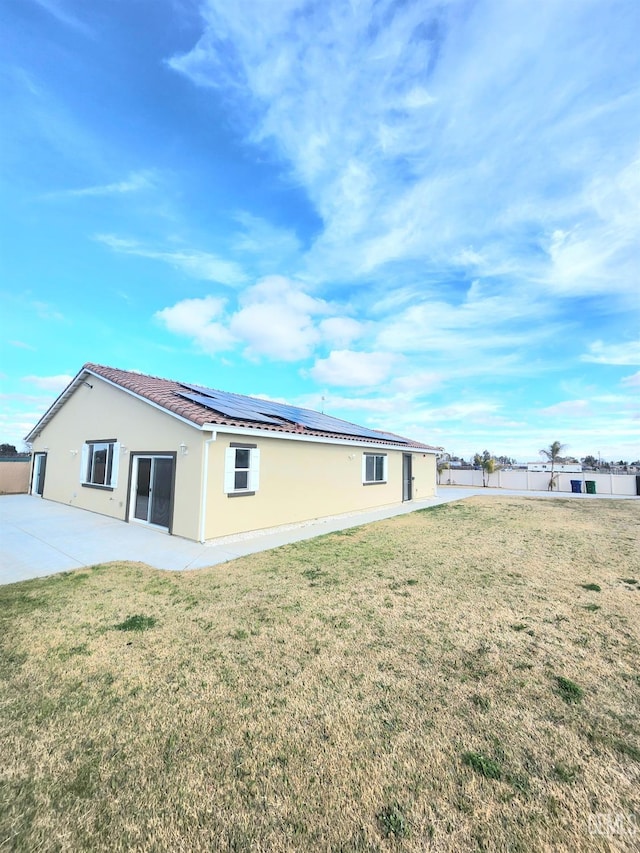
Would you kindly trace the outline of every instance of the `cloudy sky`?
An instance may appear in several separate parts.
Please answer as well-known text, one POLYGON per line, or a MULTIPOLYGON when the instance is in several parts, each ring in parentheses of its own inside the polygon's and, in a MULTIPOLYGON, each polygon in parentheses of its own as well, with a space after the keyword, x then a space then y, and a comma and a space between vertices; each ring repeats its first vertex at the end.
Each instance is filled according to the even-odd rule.
POLYGON ((569 454, 639 459, 640 317, 640 4, 635 0, 235 0, 5 0, 0 10, 2 141, 1 379, 0 440, 18 444, 70 378, 88 361, 290 402, 436 444, 462 457, 484 450, 532 461, 555 439, 567 444, 569 454))

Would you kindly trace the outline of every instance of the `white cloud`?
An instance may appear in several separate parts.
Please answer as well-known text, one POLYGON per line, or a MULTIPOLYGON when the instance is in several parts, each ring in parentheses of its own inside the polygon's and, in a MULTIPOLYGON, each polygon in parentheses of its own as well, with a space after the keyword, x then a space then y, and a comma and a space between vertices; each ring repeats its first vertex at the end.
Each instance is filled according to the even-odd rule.
POLYGON ((640 364, 640 341, 633 341, 617 344, 606 344, 598 340, 589 345, 589 352, 581 356, 581 361, 604 364, 617 365, 633 365, 640 364))
POLYGON ((443 382, 443 378, 442 374, 427 370, 417 370, 409 374, 395 377, 392 383, 393 390, 399 394, 407 396, 428 394, 440 386, 443 382))
POLYGON ((271 140, 323 219, 324 227, 307 256, 309 275, 348 278, 378 271, 388 263, 418 260, 434 271, 448 268, 456 257, 474 265, 483 258, 482 274, 516 271, 522 284, 563 293, 633 293, 632 255, 637 235, 637 153, 627 142, 637 136, 638 92, 627 84, 638 77, 637 56, 632 34, 640 12, 636 3, 624 3, 624 15, 603 4, 545 4, 542 8, 482 1, 472 4, 423 0, 309 4, 301 0, 286 0, 270 6, 268 15, 258 0, 233 5, 221 0, 206 0, 201 7, 205 28, 193 50, 169 60, 169 65, 198 84, 224 89, 237 115, 246 117, 246 136, 257 141, 271 140))
POLYGON ((361 333, 363 326, 350 318, 333 316, 334 307, 322 299, 309 295, 300 283, 282 276, 267 276, 239 293, 236 308, 230 308, 225 301, 211 295, 203 298, 182 300, 175 305, 158 311, 155 316, 173 333, 191 337, 200 348, 213 354, 223 349, 243 347, 245 356, 251 359, 266 358, 288 362, 308 359, 318 346, 325 344, 333 345, 338 341, 349 341, 361 333))
POLYGON ((33 300, 30 305, 35 311, 37 315, 40 319, 47 320, 64 321, 65 317, 58 309, 46 302, 39 300, 33 300))
POLYGON ((314 322, 314 317, 329 310, 326 303, 307 294, 292 282, 281 276, 268 276, 243 293, 240 298, 241 308, 230 320, 231 332, 246 343, 246 352, 249 357, 264 356, 285 361, 293 361, 307 358, 320 340, 320 334, 314 322))
POLYGON ((573 418, 582 418, 589 417, 592 413, 591 407, 589 402, 585 400, 571 400, 561 402, 544 408, 539 410, 539 414, 543 416, 555 416, 573 418))
POLYGON ((636 372, 636 373, 621 379, 620 384, 625 387, 633 388, 640 387, 640 371, 636 372))
MULTIPOLYGON (((163 205, 177 236, 166 242, 107 234, 97 238, 114 252, 166 265, 206 282, 155 315, 164 328, 209 353, 231 352, 255 359, 271 360, 315 364, 305 375, 341 392, 331 398, 359 421, 358 410, 381 426, 431 440, 447 432, 482 449, 488 434, 504 444, 531 441, 536 448, 557 437, 577 445, 582 427, 623 442, 631 419, 625 406, 584 383, 597 383, 604 371, 574 368, 579 341, 601 338, 586 351, 582 362, 617 365, 637 364, 638 348, 626 343, 637 331, 635 254, 638 241, 640 185, 637 144, 640 121, 637 38, 640 4, 632 0, 603 3, 502 3, 495 0, 361 0, 346 2, 197 0, 203 31, 191 51, 169 60, 169 66, 199 84, 217 89, 207 94, 245 136, 240 179, 246 165, 272 177, 247 196, 248 211, 227 211, 210 226, 220 229, 210 251, 193 250, 178 229, 200 209, 174 210, 179 193, 153 194, 155 218, 163 205), (588 419, 576 417, 582 402, 591 412, 588 419), (234 288, 223 303, 220 284, 234 288), (516 375, 524 378, 517 390, 508 380, 516 375)), ((81 118, 33 73, 14 69, 14 85, 29 108, 14 124, 24 126, 21 138, 39 139, 64 161, 82 165, 81 174, 109 175, 59 194, 79 198, 128 199, 160 182, 154 172, 105 172, 104 147, 86 132, 81 118)), ((69 26, 80 23, 64 12, 66 0, 35 0, 69 26)), ((56 309, 39 302, 30 316, 63 319, 56 309)), ((625 377, 615 391, 636 387, 637 378, 625 377)), ((171 175, 179 183, 187 174, 180 165, 171 175)))
POLYGON ((92 35, 94 33, 88 25, 68 12, 58 0, 33 0, 40 6, 53 16, 61 23, 74 29, 82 32, 88 35, 92 35))
POLYGON ((374 427, 379 427, 385 417, 391 414, 397 414, 399 401, 397 398, 386 394, 382 396, 364 394, 360 391, 349 396, 345 396, 325 390, 311 394, 304 395, 297 401, 299 405, 317 411, 324 409, 325 413, 334 415, 348 420, 350 418, 344 413, 355 412, 360 414, 356 417, 361 424, 369 424, 374 427))
POLYGON ((431 409, 428 413, 423 413, 423 417, 428 416, 428 420, 437 422, 458 421, 478 423, 487 423, 488 418, 495 423, 496 413, 500 407, 498 403, 485 400, 473 400, 469 401, 461 401, 431 409))
POLYGON ((330 345, 340 347, 346 347, 363 335, 365 329, 364 324, 349 317, 330 317, 320 322, 319 327, 324 340, 330 345))
POLYGON ((23 377, 22 381, 30 383, 43 390, 58 393, 62 391, 72 380, 74 376, 63 374, 51 376, 39 376, 31 375, 23 377))
POLYGON ((225 302, 221 299, 210 296, 202 298, 196 298, 183 300, 170 307, 165 308, 157 312, 154 316, 172 333, 191 338, 199 349, 208 354, 214 354, 230 348, 234 345, 235 340, 223 323, 219 321, 223 314, 225 302))
POLYGON ((107 184, 47 193, 45 198, 80 197, 95 197, 117 195, 132 193, 155 187, 155 178, 152 171, 140 171, 130 173, 128 177, 124 180, 107 184))
MULTIPOLYGON (((170 66, 197 84, 219 89, 250 142, 269 146, 318 214, 322 224, 297 266, 286 241, 281 258, 291 276, 333 299, 326 314, 293 306, 283 297, 241 302, 228 324, 251 356, 316 359, 305 375, 320 385, 356 390, 345 411, 377 412, 421 431, 477 424, 477 434, 521 435, 531 416, 542 433, 545 423, 538 410, 553 402, 553 387, 569 374, 577 344, 591 327, 604 337, 604 315, 618 312, 620 341, 628 338, 634 312, 629 310, 638 281, 632 266, 638 240, 638 90, 628 83, 638 77, 638 61, 630 21, 640 23, 640 5, 624 2, 624 16, 600 4, 514 4, 425 0, 309 4, 303 0, 281 0, 265 15, 260 0, 231 5, 223 0, 202 0, 203 32, 193 50, 170 60, 170 66), (533 411, 503 410, 494 400, 516 375, 527 382, 533 411), (384 400, 368 395, 376 384, 384 385, 384 400), (490 403, 468 399, 484 392, 490 403)), ((599 343, 583 359, 603 363, 632 363, 627 345, 619 350, 599 343)), ((594 418, 598 408, 582 389, 559 394, 586 399, 594 418)), ((246 251, 261 258, 259 241, 246 237, 246 251)), ((568 404, 547 419, 569 417, 568 404)))
POLYGON ((276 360, 293 361, 304 359, 310 355, 314 346, 319 341, 319 336, 309 316, 296 310, 291 306, 266 303, 255 303, 240 310, 233 318, 231 324, 232 332, 247 343, 246 354, 250 357, 265 356, 276 360))
POLYGON ((311 296, 298 284, 283 276, 273 275, 261 279, 254 285, 243 292, 240 298, 242 304, 246 306, 265 304, 274 304, 288 307, 297 312, 308 315, 329 313, 329 308, 327 303, 320 299, 311 296))
POLYGON ((297 262, 298 256, 301 249, 300 241, 293 230, 276 226, 264 219, 253 215, 245 211, 236 214, 235 218, 242 229, 233 236, 231 245, 234 251, 241 254, 250 255, 265 274, 271 274, 297 262))
POLYGON ((348 350, 337 350, 331 352, 327 358, 317 360, 309 373, 317 383, 345 387, 369 387, 378 385, 388 379, 397 360, 396 356, 383 352, 359 352, 348 350))
POLYGON ((246 275, 238 264, 210 253, 194 250, 178 250, 168 251, 152 250, 140 245, 137 241, 119 237, 111 234, 98 234, 93 238, 117 252, 163 262, 183 271, 195 278, 232 286, 240 285, 246 281, 246 275))
POLYGON ((548 282, 556 292, 565 295, 580 295, 593 293, 620 292, 635 296, 637 292, 638 246, 640 242, 640 159, 623 166, 619 173, 596 177, 583 191, 581 215, 577 224, 568 230, 555 230, 551 236, 549 251, 551 262, 548 282))
POLYGON ((376 343, 378 348, 406 354, 428 354, 431 359, 446 360, 449 371, 463 367, 467 373, 479 370, 489 371, 489 360, 501 359, 504 371, 511 369, 516 362, 523 361, 526 350, 559 334, 560 326, 550 306, 533 296, 516 288, 493 293, 474 282, 457 305, 453 305, 441 299, 415 299, 408 307, 392 313, 391 319, 379 322, 376 343))

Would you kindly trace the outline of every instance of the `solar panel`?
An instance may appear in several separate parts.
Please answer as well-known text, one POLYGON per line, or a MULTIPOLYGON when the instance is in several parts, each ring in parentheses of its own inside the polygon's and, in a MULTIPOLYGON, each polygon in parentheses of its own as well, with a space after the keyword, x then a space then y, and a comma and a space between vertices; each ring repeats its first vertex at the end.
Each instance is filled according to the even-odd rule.
POLYGON ((226 401, 204 395, 184 393, 180 392, 180 396, 204 406, 212 410, 229 417, 236 418, 243 420, 252 420, 265 423, 281 425, 281 422, 272 418, 257 413, 248 408, 237 405, 235 406, 226 401))
POLYGON ((219 391, 195 385, 183 385, 193 393, 180 392, 181 396, 200 404, 229 417, 254 421, 261 423, 282 425, 283 422, 302 425, 309 429, 378 440, 384 440, 407 444, 407 440, 395 435, 369 429, 325 414, 294 406, 232 393, 219 391))
POLYGON ((326 415, 308 410, 302 410, 303 416, 299 422, 311 429, 315 429, 342 434, 356 435, 362 437, 367 437, 379 440, 390 440, 397 442, 406 443, 404 439, 399 438, 390 434, 373 430, 357 425, 326 415))

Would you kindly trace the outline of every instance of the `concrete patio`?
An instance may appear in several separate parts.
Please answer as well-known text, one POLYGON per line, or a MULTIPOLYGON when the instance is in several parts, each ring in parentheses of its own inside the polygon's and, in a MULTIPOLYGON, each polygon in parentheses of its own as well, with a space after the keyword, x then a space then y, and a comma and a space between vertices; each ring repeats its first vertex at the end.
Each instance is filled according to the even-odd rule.
POLYGON ((236 558, 331 532, 372 522, 444 503, 460 500, 478 494, 489 496, 519 495, 533 497, 599 500, 611 497, 547 492, 512 492, 504 490, 442 486, 435 498, 339 516, 198 543, 172 536, 146 526, 130 523, 27 495, 0 495, 0 585, 116 560, 139 561, 160 569, 171 570, 194 569, 227 562, 236 558))

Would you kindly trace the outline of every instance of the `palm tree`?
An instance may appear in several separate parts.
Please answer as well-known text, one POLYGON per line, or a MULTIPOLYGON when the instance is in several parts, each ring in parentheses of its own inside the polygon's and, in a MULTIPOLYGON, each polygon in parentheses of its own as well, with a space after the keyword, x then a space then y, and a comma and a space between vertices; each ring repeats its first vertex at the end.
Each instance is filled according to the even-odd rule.
POLYGON ((490 475, 500 469, 500 466, 495 458, 490 454, 488 450, 485 450, 482 454, 476 453, 473 460, 474 465, 481 467, 483 472, 482 476, 483 482, 483 487, 487 487, 490 479, 490 475))
POLYGON ((539 453, 544 456, 547 460, 551 462, 551 476, 548 488, 549 491, 553 490, 555 483, 555 476, 554 472, 555 464, 562 461, 561 453, 566 449, 566 445, 562 444, 558 441, 554 441, 548 448, 541 449, 539 453))
POLYGON ((492 474, 499 470, 501 466, 494 457, 491 457, 483 462, 483 470, 487 475, 487 486, 489 483, 491 474, 492 474))
MULTIPOLYGON (((450 462, 451 456, 447 453, 443 453, 437 460, 437 466, 438 484, 440 484, 443 471, 450 469, 450 462)), ((449 478, 449 482, 451 482, 450 477, 449 478)))

